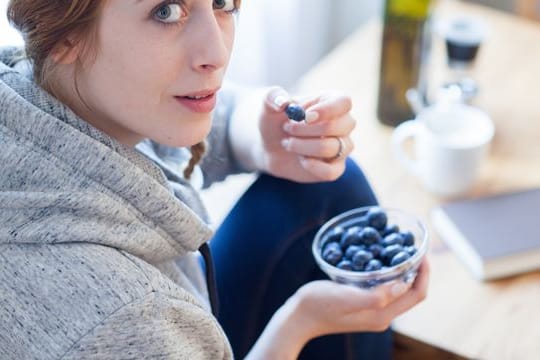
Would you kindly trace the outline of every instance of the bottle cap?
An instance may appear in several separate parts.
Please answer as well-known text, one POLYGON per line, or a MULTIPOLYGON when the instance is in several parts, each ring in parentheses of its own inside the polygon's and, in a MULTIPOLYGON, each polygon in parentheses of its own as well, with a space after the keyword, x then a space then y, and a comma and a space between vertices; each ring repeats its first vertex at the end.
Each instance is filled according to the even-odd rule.
POLYGON ((472 64, 476 57, 479 49, 486 36, 486 26, 483 21, 476 18, 461 16, 448 21, 444 31, 444 36, 446 45, 448 61, 450 66, 466 66, 472 64))

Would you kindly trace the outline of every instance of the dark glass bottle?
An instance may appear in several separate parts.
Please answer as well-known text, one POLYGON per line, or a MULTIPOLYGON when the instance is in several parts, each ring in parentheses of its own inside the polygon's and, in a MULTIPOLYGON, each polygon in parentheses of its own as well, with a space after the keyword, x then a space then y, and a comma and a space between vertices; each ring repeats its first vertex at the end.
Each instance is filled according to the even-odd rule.
POLYGON ((377 115, 381 123, 392 126, 396 126, 405 121, 413 118, 414 114, 406 98, 406 91, 410 88, 417 88, 421 95, 425 96, 425 82, 423 78, 422 66, 425 62, 429 53, 430 41, 431 41, 429 21, 429 13, 432 0, 385 0, 384 21, 381 55, 377 115))

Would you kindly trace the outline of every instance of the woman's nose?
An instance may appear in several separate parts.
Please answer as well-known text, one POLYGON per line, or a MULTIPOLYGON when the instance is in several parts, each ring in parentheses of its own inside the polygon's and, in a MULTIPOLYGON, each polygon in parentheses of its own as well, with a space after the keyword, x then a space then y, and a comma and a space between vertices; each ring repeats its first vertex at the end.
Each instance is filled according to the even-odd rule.
POLYGON ((191 43, 193 48, 186 50, 193 54, 192 65, 195 71, 206 72, 212 72, 223 68, 227 65, 230 55, 232 43, 232 38, 234 29, 232 27, 230 35, 227 31, 220 23, 213 13, 210 15, 205 15, 196 20, 194 35, 191 43))

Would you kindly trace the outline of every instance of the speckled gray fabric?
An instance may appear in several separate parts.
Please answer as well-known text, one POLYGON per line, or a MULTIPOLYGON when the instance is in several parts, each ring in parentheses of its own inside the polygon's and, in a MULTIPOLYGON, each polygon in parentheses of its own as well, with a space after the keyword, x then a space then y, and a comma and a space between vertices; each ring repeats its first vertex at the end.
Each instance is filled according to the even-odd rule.
MULTIPOLYGON (((213 234, 206 222, 206 215, 198 194, 175 172, 155 165, 153 150, 146 156, 135 150, 123 146, 83 121, 37 86, 10 63, 14 53, 13 49, 3 49, 0 55, 0 359, 228 359, 232 357, 229 344, 216 320, 210 313, 205 282, 196 257, 197 249, 213 234)), ((210 154, 202 165, 206 185, 241 170, 231 157, 226 135, 228 107, 221 107, 216 111, 215 128, 210 137, 210 154)))

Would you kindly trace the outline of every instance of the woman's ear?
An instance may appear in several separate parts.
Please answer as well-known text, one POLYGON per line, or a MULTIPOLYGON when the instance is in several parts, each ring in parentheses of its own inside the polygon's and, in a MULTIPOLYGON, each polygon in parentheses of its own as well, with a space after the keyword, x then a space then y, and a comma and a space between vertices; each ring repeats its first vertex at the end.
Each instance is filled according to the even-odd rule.
POLYGON ((60 64, 66 65, 73 64, 78 58, 80 54, 80 42, 75 42, 70 39, 67 39, 56 45, 51 54, 52 59, 55 63, 60 64))

